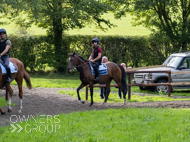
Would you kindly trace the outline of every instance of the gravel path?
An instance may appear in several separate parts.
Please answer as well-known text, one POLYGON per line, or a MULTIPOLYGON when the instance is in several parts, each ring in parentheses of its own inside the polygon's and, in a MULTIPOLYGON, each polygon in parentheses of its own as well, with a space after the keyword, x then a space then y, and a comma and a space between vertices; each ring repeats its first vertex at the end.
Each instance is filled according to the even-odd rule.
MULTIPOLYGON (((179 101, 157 102, 133 102, 129 103, 128 102, 126 106, 122 106, 124 105, 120 103, 109 103, 102 105, 102 103, 94 103, 93 106, 89 107, 90 102, 86 101, 85 104, 81 104, 77 99, 71 96, 64 94, 58 94, 57 92, 60 90, 65 90, 62 88, 34 88, 30 90, 24 87, 23 88, 24 95, 23 98, 23 107, 22 114, 18 114, 19 106, 19 102, 18 91, 17 86, 12 86, 14 93, 12 100, 16 105, 16 106, 11 107, 13 108, 12 112, 8 113, 7 111, 7 107, 1 107, 5 110, 6 114, 7 115, 0 115, 0 126, 5 126, 9 124, 11 116, 16 115, 23 115, 27 116, 30 115, 34 116, 39 114, 40 115, 54 115, 62 113, 67 113, 79 111, 98 110, 112 108, 120 108, 135 107, 139 108, 144 107, 152 107, 156 108, 160 107, 181 108, 190 108, 190 101, 179 101)), ((5 90, 0 90, 0 96, 4 98, 5 92, 5 90)))

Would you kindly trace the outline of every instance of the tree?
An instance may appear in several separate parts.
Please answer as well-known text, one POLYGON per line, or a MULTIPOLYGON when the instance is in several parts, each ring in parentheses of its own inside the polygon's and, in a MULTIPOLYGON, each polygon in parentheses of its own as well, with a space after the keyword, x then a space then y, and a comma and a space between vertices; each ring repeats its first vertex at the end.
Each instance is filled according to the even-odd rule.
POLYGON ((48 34, 51 38, 50 42, 54 43, 55 51, 54 49, 55 64, 54 66, 60 71, 65 71, 67 63, 67 56, 69 48, 67 44, 62 40, 65 31, 76 28, 80 28, 84 27, 89 24, 95 24, 99 28, 105 30, 101 23, 104 23, 109 27, 113 26, 109 21, 102 18, 101 15, 109 10, 111 10, 111 6, 107 3, 103 1, 95 0, 39 0, 7 0, 6 2, 8 6, 9 15, 12 20, 14 16, 14 21, 23 26, 27 27, 34 23, 40 27, 47 28, 48 30, 48 34), (24 18, 18 16, 22 12, 26 13, 28 19, 24 18))
POLYGON ((178 50, 181 48, 182 50, 186 50, 187 46, 190 42, 190 0, 119 0, 121 1, 113 0, 109 0, 114 6, 115 4, 115 10, 116 8, 118 9, 114 11, 116 17, 119 18, 127 13, 129 13, 135 16, 133 23, 135 25, 143 25, 148 28, 152 30, 154 33, 158 33, 164 35, 166 35, 170 40, 174 48, 174 50, 178 50))

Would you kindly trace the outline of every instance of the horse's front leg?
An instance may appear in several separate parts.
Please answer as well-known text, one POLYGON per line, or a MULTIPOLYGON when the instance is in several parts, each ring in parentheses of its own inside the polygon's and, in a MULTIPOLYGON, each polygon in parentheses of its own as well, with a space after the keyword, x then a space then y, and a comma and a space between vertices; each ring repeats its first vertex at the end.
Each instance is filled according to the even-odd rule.
POLYGON ((86 102, 84 101, 80 98, 79 90, 83 88, 83 87, 87 85, 83 83, 81 83, 79 87, 77 89, 78 100, 83 104, 86 102))
POLYGON ((9 94, 8 101, 8 112, 11 112, 12 110, 11 103, 13 92, 12 88, 10 87, 10 83, 7 83, 6 88, 6 92, 7 90, 9 94))
POLYGON ((91 101, 90 106, 94 105, 93 104, 93 85, 94 84, 90 85, 90 89, 91 101))
POLYGON ((18 83, 19 93, 20 104, 20 108, 18 112, 19 114, 22 113, 22 108, 23 110, 22 103, 23 92, 22 89, 22 80, 20 83, 16 82, 18 83))

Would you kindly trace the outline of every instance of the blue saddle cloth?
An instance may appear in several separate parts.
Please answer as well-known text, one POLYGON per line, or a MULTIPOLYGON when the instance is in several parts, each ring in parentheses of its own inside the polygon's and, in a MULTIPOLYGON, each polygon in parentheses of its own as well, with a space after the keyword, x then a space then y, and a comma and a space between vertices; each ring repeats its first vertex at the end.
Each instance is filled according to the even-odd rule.
MULTIPOLYGON (((9 62, 9 65, 11 73, 17 73, 17 72, 16 68, 12 62, 9 62)), ((6 67, 5 69, 4 64, 3 66, 1 62, 0 65, 2 72, 3 75, 7 74, 6 67)))
MULTIPOLYGON (((99 66, 99 75, 107 75, 108 74, 108 70, 107 66, 103 63, 100 65, 99 66)), ((95 75, 95 72, 93 67, 89 64, 91 69, 92 74, 95 75)))

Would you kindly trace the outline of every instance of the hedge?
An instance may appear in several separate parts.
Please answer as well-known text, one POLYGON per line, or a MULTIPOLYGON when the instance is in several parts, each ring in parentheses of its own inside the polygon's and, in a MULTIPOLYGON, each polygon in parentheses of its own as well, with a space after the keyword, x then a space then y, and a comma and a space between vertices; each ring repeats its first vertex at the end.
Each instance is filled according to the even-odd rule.
MULTIPOLYGON (((71 52, 75 52, 81 55, 85 58, 88 59, 92 49, 92 45, 91 41, 94 37, 98 37, 100 41, 99 45, 103 48, 103 56, 107 56, 109 60, 119 64, 124 61, 128 66, 137 67, 155 65, 162 64, 165 59, 172 53, 180 49, 174 49, 167 38, 160 37, 155 35, 147 36, 92 36, 94 35, 89 36, 75 35, 76 36, 64 35, 63 38, 64 47, 67 46, 71 52)), ((32 72, 47 69, 47 67, 51 67, 52 70, 56 70, 56 64, 60 64, 55 62, 54 46, 51 42, 51 38, 47 36, 25 36, 19 37, 11 35, 9 38, 13 45, 11 49, 11 56, 20 59, 24 63, 27 70, 32 72)), ((64 59, 60 56, 60 60, 67 60, 69 59, 64 59)), ((66 68, 67 65, 61 65, 66 68)), ((60 49, 64 51, 64 48, 60 49)))

